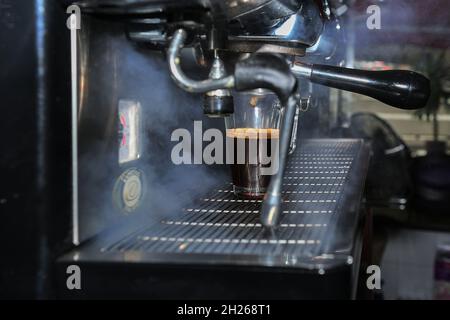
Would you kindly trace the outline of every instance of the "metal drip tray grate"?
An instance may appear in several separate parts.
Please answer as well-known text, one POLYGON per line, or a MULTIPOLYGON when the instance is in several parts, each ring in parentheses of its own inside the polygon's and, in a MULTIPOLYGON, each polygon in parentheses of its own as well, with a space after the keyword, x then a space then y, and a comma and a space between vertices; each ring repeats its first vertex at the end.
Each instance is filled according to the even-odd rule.
POLYGON ((259 222, 259 211, 261 200, 241 200, 234 197, 231 184, 221 186, 208 195, 199 199, 177 216, 165 219, 156 224, 144 228, 110 245, 103 247, 102 252, 125 252, 132 251, 144 253, 163 254, 249 256, 315 257, 339 251, 345 253, 341 248, 351 248, 347 242, 352 240, 358 213, 355 209, 359 204, 365 171, 361 172, 361 162, 368 162, 361 158, 362 142, 358 140, 307 140, 301 142, 297 152, 290 157, 284 179, 283 192, 283 212, 279 226, 274 234, 268 235, 259 222))

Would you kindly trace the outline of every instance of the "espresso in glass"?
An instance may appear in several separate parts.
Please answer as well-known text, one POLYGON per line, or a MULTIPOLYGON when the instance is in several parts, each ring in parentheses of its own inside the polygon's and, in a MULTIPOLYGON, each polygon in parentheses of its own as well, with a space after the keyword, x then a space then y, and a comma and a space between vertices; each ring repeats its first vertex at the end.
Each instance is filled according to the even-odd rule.
POLYGON ((275 173, 277 166, 276 162, 278 157, 279 135, 279 129, 267 128, 235 128, 227 130, 227 138, 232 140, 232 144, 231 169, 234 192, 238 197, 248 199, 260 199, 264 196, 270 181, 271 176, 275 173))
POLYGON ((235 113, 225 118, 225 123, 227 139, 227 162, 231 168, 234 195, 240 198, 249 199, 262 199, 267 189, 272 175, 278 171, 278 156, 279 134, 282 112, 279 101, 276 95, 269 91, 261 89, 257 89, 252 91, 233 93, 235 113))

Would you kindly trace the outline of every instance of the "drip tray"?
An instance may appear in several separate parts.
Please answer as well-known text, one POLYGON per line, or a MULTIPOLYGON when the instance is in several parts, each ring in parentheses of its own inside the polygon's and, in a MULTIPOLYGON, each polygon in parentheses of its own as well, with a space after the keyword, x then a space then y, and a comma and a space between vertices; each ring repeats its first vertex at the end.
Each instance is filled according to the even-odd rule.
POLYGON ((362 141, 346 139, 300 141, 297 151, 290 156, 283 183, 283 211, 279 226, 273 233, 268 233, 259 223, 259 210, 262 200, 241 200, 234 197, 231 184, 219 186, 211 193, 199 198, 191 205, 181 210, 179 214, 145 226, 118 240, 112 237, 86 243, 63 257, 63 261, 122 262, 140 262, 153 264, 228 265, 246 265, 266 267, 292 267, 324 270, 332 267, 353 264, 355 257, 356 238, 360 212, 359 208, 369 159, 367 149, 362 141))

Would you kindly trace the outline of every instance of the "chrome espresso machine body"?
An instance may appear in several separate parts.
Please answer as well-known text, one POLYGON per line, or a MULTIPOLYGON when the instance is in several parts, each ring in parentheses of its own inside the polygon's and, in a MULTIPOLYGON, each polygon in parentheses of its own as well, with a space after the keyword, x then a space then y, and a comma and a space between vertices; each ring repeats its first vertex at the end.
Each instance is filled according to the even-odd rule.
POLYGON ((410 109, 420 108, 426 103, 429 93, 428 80, 417 73, 406 71, 371 72, 342 68, 345 37, 333 1, 295 0, 166 0, 87 0, 78 2, 62 1, 70 10, 81 9, 81 28, 77 30, 78 76, 75 91, 79 99, 75 105, 73 178, 74 199, 72 241, 75 247, 58 259, 58 269, 63 275, 67 266, 75 263, 82 266, 85 283, 82 293, 68 291, 62 282, 59 291, 62 296, 185 298, 355 298, 362 246, 363 209, 360 205, 369 158, 368 147, 360 140, 322 138, 296 141, 301 130, 301 110, 308 106, 312 83, 365 94, 395 107, 410 109), (174 166, 170 159, 170 133, 177 128, 191 128, 194 120, 202 120, 203 128, 223 128, 223 118, 234 113, 234 94, 254 90, 276 95, 284 112, 280 132, 280 170, 273 176, 264 200, 240 200, 234 197, 218 166, 200 169, 194 166, 174 166))

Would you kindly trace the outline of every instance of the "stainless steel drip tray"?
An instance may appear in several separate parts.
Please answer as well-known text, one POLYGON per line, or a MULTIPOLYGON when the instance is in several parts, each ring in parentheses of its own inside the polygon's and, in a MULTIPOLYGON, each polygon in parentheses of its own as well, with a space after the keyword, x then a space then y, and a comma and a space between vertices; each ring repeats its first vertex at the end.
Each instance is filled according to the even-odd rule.
POLYGON ((62 257, 63 262, 76 261, 92 262, 139 263, 173 265, 194 265, 275 267, 325 270, 329 268, 353 263, 356 232, 359 220, 359 209, 369 157, 365 146, 361 140, 335 139, 331 140, 308 140, 300 141, 297 151, 290 157, 284 180, 283 193, 283 214, 278 228, 271 235, 259 224, 259 208, 262 201, 237 199, 232 192, 232 186, 228 184, 220 186, 209 194, 199 198, 191 205, 181 210, 179 214, 145 226, 119 239, 114 235, 91 241, 62 257))

